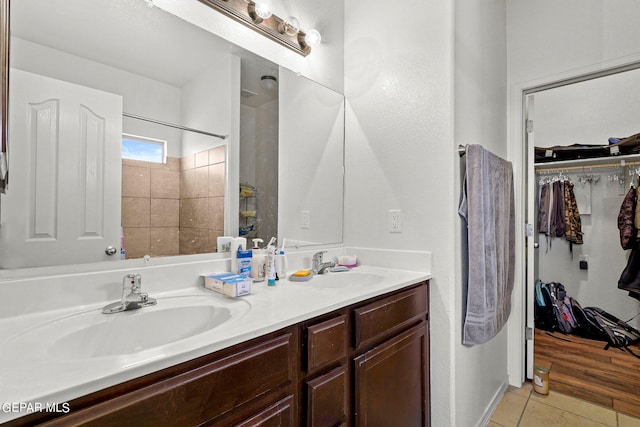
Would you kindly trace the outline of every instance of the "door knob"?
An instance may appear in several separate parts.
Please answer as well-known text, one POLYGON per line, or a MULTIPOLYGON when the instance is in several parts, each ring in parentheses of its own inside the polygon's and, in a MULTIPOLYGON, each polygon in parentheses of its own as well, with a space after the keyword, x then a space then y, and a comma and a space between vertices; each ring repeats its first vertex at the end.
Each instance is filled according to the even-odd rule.
POLYGON ((117 249, 116 248, 112 246, 108 246, 105 250, 105 252, 108 256, 112 256, 117 253, 117 249))
POLYGON ((539 247, 539 243, 538 242, 534 242, 534 248, 538 248, 539 247))

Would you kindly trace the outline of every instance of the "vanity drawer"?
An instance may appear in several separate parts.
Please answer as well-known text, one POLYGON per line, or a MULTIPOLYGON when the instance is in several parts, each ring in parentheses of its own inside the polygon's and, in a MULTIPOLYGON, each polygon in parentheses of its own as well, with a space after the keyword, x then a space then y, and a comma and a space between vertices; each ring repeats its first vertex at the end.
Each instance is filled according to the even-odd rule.
POLYGON ((307 341, 307 370, 312 371, 347 357, 347 315, 342 315, 308 327, 306 331, 307 341))
POLYGON ((289 333, 265 341, 169 379, 150 385, 78 411, 73 411, 68 415, 45 424, 55 426, 59 425, 108 426, 134 425, 139 426, 175 426, 198 425, 218 419, 252 401, 258 396, 272 395, 276 399, 280 399, 289 393, 288 386, 294 381, 296 366, 293 356, 295 342, 293 334, 289 333))
POLYGON ((419 286, 393 295, 355 309, 354 313, 355 343, 356 351, 366 347, 383 338, 394 334, 407 327, 424 319, 428 310, 427 284, 425 283, 419 286))

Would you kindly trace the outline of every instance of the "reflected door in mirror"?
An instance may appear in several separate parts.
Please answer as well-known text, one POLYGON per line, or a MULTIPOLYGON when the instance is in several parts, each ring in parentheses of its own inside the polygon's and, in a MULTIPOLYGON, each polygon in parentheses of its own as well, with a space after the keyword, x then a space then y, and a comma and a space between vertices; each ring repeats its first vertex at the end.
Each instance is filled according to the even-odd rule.
POLYGON ((110 246, 119 248, 120 234, 120 195, 121 177, 120 140, 122 129, 122 97, 112 94, 19 70, 11 69, 11 95, 10 138, 13 142, 10 163, 21 166, 13 168, 13 190, 3 197, 2 228, 0 247, 0 268, 12 268, 93 262, 120 258, 107 255, 105 249, 110 246))

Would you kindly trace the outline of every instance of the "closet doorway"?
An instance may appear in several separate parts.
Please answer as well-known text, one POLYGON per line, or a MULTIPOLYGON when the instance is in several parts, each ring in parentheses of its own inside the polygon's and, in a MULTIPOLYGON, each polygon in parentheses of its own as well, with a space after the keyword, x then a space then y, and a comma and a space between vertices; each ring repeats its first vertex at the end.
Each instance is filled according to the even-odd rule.
MULTIPOLYGON (((535 161, 534 147, 568 146, 574 144, 607 145, 610 138, 622 138, 640 133, 640 71, 639 66, 621 68, 546 85, 525 92, 525 111, 527 158, 527 222, 532 228, 527 250, 527 327, 534 329, 534 291, 535 281, 563 283, 569 295, 585 306, 598 306, 640 330, 640 301, 629 297, 628 293, 617 288, 618 279, 627 262, 628 251, 621 249, 617 220, 621 203, 632 181, 637 183, 640 155, 617 156, 561 161, 535 161), (538 201, 541 185, 557 179, 568 179, 573 185, 582 224, 583 244, 572 244, 563 237, 551 237, 538 232, 538 201)), ((527 378, 532 379, 535 353, 542 360, 541 351, 535 352, 537 331, 527 341, 527 378)), ((582 352, 591 353, 591 359, 598 359, 597 351, 604 343, 591 349, 587 346, 582 347, 582 352)), ((557 351, 562 351, 562 341, 551 339, 551 345, 557 345, 557 351)), ((538 341, 541 347, 549 343, 546 336, 538 341)), ((567 335, 573 344, 579 341, 571 335, 567 335)), ((567 352, 576 351, 567 344, 567 352)), ((575 396, 585 397, 576 390, 575 396)), ((619 352, 615 348, 608 352, 619 352)), ((637 381, 640 388, 640 375, 637 381)))

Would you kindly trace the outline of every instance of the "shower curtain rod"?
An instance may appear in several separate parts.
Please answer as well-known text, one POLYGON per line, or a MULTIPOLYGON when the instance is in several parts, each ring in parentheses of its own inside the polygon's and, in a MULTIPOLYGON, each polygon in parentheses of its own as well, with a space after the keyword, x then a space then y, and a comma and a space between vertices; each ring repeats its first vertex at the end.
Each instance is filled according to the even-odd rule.
POLYGON ((221 135, 200 130, 170 123, 158 120, 123 112, 122 115, 126 117, 149 122, 166 126, 182 130, 189 131, 222 139, 226 139, 229 135, 221 135))

